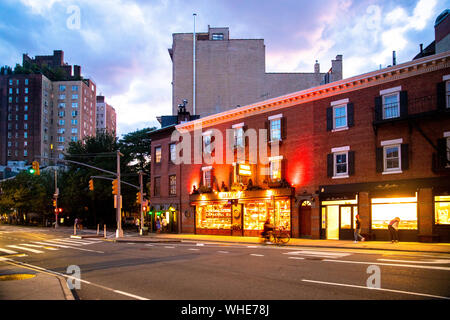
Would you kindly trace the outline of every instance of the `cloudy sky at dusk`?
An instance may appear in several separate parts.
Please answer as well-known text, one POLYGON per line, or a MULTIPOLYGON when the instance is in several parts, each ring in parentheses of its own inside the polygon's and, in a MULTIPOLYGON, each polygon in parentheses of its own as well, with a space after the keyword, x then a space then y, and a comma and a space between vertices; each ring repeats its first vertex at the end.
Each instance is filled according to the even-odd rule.
POLYGON ((434 20, 444 9, 449 8, 450 0, 406 0, 388 1, 366 0, 318 0, 314 1, 292 0, 232 0, 210 1, 152 0, 1 0, 0 5, 0 64, 14 67, 16 63, 22 63, 22 54, 27 53, 31 56, 52 54, 55 49, 64 50, 66 63, 81 65, 83 77, 94 79, 97 85, 97 93, 104 95, 109 103, 114 106, 118 115, 118 134, 122 134, 149 126, 157 125, 156 116, 171 113, 171 98, 172 64, 167 50, 172 44, 172 33, 193 31, 193 12, 197 13, 196 32, 206 32, 209 24, 213 27, 230 26, 230 38, 264 38, 266 47, 266 72, 313 72, 314 60, 319 60, 322 72, 327 71, 336 55, 343 54, 345 78, 377 69, 392 64, 392 50, 397 51, 397 62, 401 63, 412 59, 418 52, 420 42, 425 47, 434 40, 434 20), (71 15, 73 6, 80 9, 80 28, 69 28, 67 22, 71 15))

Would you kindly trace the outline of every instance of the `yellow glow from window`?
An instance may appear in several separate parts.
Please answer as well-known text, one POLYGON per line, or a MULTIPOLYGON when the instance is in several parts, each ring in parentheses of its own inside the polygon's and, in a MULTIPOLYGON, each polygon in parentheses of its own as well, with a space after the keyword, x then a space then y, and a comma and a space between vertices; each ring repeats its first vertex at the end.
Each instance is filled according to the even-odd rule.
POLYGON ((448 196, 436 196, 435 199, 435 224, 439 224, 450 225, 450 201, 450 197, 448 196), (442 201, 444 199, 449 199, 449 200, 445 201, 446 202, 442 201), (440 201, 437 199, 443 199, 440 201))
POLYGON ((404 198, 398 197, 400 198, 372 198, 372 204, 383 203, 383 204, 403 203, 416 202, 418 198, 414 197, 402 197, 404 198))
POLYGON ((390 221, 396 217, 400 217, 399 229, 409 229, 413 230, 417 229, 417 203, 394 203, 372 204, 372 229, 387 229, 390 221))
POLYGON ((450 196, 435 196, 435 201, 450 201, 450 196))

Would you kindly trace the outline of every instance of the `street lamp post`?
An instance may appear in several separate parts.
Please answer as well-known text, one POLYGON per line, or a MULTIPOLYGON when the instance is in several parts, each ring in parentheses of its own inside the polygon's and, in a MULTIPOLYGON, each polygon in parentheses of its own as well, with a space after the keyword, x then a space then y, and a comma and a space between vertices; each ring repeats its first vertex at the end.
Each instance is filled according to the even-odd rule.
POLYGON ((140 235, 143 235, 143 229, 144 225, 143 218, 144 220, 143 211, 143 172, 141 171, 139 171, 139 175, 140 193, 140 200, 139 198, 140 206, 140 211, 141 215, 140 224, 140 235))
POLYGON ((123 156, 118 149, 117 154, 117 191, 118 189, 117 196, 117 200, 116 213, 117 223, 116 238, 123 237, 123 231, 121 225, 121 193, 120 172, 120 156, 123 156))

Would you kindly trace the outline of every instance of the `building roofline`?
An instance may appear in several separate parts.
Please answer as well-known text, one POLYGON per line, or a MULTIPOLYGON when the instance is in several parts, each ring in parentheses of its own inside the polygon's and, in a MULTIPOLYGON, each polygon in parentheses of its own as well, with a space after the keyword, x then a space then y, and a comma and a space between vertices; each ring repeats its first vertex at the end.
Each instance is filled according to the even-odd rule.
POLYGON ((340 94, 345 93, 363 88, 377 85, 429 71, 429 67, 437 69, 437 64, 445 63, 444 67, 450 67, 450 51, 441 53, 410 61, 390 67, 370 72, 311 88, 255 103, 219 113, 185 123, 176 126, 176 130, 193 130, 195 126, 207 127, 218 124, 243 118, 247 116, 281 109, 340 94))

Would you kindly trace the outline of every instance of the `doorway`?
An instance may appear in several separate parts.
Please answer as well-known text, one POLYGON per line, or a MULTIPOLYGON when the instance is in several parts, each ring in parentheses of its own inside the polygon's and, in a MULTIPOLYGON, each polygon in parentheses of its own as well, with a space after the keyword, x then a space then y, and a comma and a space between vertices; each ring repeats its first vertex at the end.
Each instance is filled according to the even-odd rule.
POLYGON ((311 202, 307 200, 306 200, 301 203, 301 205, 299 209, 299 231, 300 237, 310 238, 311 236, 311 202))
POLYGON ((326 215, 326 239, 340 240, 339 239, 339 207, 338 205, 336 206, 327 206, 326 215))

